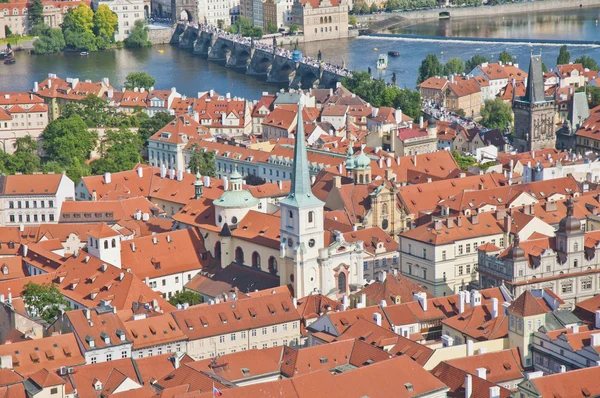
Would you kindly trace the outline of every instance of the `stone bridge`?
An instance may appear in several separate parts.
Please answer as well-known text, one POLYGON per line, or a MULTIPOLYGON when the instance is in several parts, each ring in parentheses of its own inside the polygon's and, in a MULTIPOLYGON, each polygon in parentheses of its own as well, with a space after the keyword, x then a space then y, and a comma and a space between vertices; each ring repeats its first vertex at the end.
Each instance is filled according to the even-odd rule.
POLYGON ((296 62, 267 50, 252 48, 248 45, 220 37, 213 33, 198 30, 198 28, 178 24, 172 37, 170 43, 184 49, 190 50, 195 54, 205 57, 209 60, 278 85, 286 84, 291 88, 334 88, 342 76, 332 72, 307 64, 296 62))

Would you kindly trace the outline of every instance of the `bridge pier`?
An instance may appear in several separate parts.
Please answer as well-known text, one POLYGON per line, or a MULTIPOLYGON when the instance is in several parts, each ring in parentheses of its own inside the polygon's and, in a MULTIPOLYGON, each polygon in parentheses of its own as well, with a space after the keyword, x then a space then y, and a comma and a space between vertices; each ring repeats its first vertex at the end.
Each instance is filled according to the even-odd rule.
POLYGON ((208 57, 210 50, 213 46, 216 40, 216 36, 212 33, 202 31, 198 37, 194 45, 193 54, 199 55, 203 56, 208 57))
POLYGON ((271 71, 274 60, 274 56, 272 52, 267 51, 263 50, 255 49, 251 60, 246 72, 248 75, 265 77, 265 80, 271 71))
POLYGON ((231 56, 234 45, 232 41, 225 39, 221 38, 217 38, 210 50, 208 56, 208 60, 214 61, 227 64, 228 61, 231 56))
POLYGON ((267 76, 267 82, 278 83, 285 83, 289 85, 295 80, 297 64, 290 59, 275 55, 271 69, 267 76))
POLYGON ((251 62, 254 51, 254 49, 246 45, 238 43, 234 43, 234 46, 230 56, 226 63, 226 67, 238 69, 242 69, 246 71, 251 62))
POLYGON ((187 27, 183 24, 177 24, 174 32, 170 40, 170 44, 177 45, 179 45, 181 36, 185 32, 186 28, 187 27))
POLYGON ((185 31, 181 36, 179 44, 179 47, 183 49, 193 49, 197 38, 198 38, 199 32, 198 28, 191 27, 187 27, 185 31))
POLYGON ((296 72, 294 78, 290 83, 290 87, 296 89, 300 88, 303 89, 318 88, 320 83, 321 73, 320 68, 304 64, 299 64, 296 69, 296 72))

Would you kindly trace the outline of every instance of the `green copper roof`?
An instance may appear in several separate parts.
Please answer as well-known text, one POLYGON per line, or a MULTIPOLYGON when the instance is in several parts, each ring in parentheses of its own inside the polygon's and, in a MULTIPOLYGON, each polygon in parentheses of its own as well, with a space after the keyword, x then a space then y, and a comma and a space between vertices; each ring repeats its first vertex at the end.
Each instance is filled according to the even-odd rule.
POLYGON ((298 105, 297 128, 294 152, 294 158, 293 171, 291 181, 291 187, 289 195, 284 199, 279 202, 285 205, 296 207, 300 207, 323 206, 325 204, 314 196, 311 189, 309 165, 306 146, 301 104, 298 105))
POLYGON ((243 190, 239 191, 230 190, 223 193, 220 198, 214 201, 214 205, 222 207, 235 208, 240 208, 251 207, 255 206, 259 203, 259 199, 253 197, 251 193, 247 190, 243 190))
POLYGON ((199 172, 197 172, 196 177, 196 179, 194 183, 194 186, 202 186, 203 184, 202 179, 201 181, 201 176, 199 172))
POLYGON ((363 170, 369 168, 370 166, 371 160, 364 152, 364 148, 355 158, 354 163, 354 167, 357 169, 363 170))

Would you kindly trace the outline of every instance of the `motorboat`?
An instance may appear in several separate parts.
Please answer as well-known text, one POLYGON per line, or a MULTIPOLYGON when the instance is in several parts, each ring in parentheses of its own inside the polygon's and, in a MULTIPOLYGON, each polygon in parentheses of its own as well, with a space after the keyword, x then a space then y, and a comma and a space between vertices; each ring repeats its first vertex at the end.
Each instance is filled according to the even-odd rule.
POLYGON ((400 53, 397 51, 389 51, 388 54, 388 56, 393 57, 399 57, 400 53))
POLYGON ((78 55, 83 56, 88 56, 89 54, 89 52, 85 51, 83 51, 78 55))
POLYGON ((386 69, 388 65, 388 56, 385 54, 380 54, 378 58, 377 65, 377 69, 380 70, 386 69))

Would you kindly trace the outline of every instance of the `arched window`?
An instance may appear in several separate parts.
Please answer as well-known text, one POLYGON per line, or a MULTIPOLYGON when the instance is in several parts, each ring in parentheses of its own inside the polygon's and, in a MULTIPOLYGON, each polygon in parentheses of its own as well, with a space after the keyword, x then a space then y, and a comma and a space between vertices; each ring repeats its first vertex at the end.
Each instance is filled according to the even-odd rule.
POLYGON ((382 213, 383 215, 387 215, 388 213, 388 208, 387 203, 384 203, 382 206, 382 213))
POLYGON ((215 243, 214 251, 214 255, 215 259, 219 259, 220 261, 221 255, 221 242, 219 241, 215 243))
POLYGON ((332 17, 330 15, 329 17, 329 23, 333 22, 332 21, 332 17))
POLYGON ((272 255, 269 259, 268 265, 269 271, 272 274, 277 274, 277 261, 275 257, 273 256, 272 255))
POLYGON ((113 237, 112 242, 112 248, 116 248, 116 241, 113 237))
POLYGON ((359 175, 359 183, 362 184, 364 183, 363 175, 361 175, 363 174, 359 175))
POLYGON ((323 21, 323 17, 320 18, 320 22, 321 24, 325 21, 323 21))
POLYGON ((104 242, 104 249, 108 249, 108 242, 106 239, 104 242))
POLYGON ((315 33, 318 33, 318 29, 316 27, 315 29, 315 33))
POLYGON ((244 262, 244 255, 243 250, 242 248, 238 246, 235 251, 235 261, 241 264, 245 263, 244 262))
POLYGON ((261 269, 260 268, 260 265, 261 261, 260 256, 258 252, 254 251, 252 255, 252 267, 261 269))
POLYGON ((575 266, 573 267, 578 267, 578 261, 579 260, 575 259, 573 265, 575 266))
POLYGON ((315 220, 315 215, 313 211, 309 211, 308 216, 308 220, 309 226, 314 226, 315 220))
POLYGON ((578 251, 578 243, 574 243, 574 251, 578 251))
POLYGON ((339 293, 346 293, 347 289, 346 288, 347 281, 346 278, 346 274, 342 272, 340 272, 338 276, 338 287, 339 293))
POLYGON ((94 245, 96 249, 100 248, 98 246, 98 241, 99 243, 98 239, 95 239, 94 241, 94 245))

